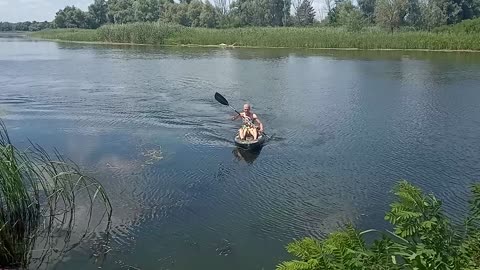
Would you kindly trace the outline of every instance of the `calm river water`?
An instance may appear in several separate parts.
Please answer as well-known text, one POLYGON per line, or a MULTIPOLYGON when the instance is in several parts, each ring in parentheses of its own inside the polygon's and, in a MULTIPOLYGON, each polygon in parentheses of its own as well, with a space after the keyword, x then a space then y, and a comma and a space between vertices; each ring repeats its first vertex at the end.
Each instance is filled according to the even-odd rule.
MULTIPOLYGON (((167 48, 56 43, 6 35, 0 38, 0 116, 5 122, 14 141, 22 146, 28 146, 28 138, 48 149, 56 148, 102 182, 110 196, 114 208, 111 251, 101 266, 105 269, 228 269, 272 269, 282 260, 290 258, 283 247, 292 239, 307 236, 323 237, 344 222, 352 221, 361 228, 387 228, 383 216, 393 197, 389 191, 398 180, 405 179, 438 196, 451 216, 460 219, 465 212, 470 184, 480 180, 480 53, 380 52, 351 51, 167 48), (233 135, 240 123, 229 121, 234 111, 214 101, 213 94, 220 91, 237 110, 249 101, 272 137, 258 155, 241 152, 233 144, 233 135)), ((98 269, 86 244, 74 250, 58 267, 71 269, 98 269)))

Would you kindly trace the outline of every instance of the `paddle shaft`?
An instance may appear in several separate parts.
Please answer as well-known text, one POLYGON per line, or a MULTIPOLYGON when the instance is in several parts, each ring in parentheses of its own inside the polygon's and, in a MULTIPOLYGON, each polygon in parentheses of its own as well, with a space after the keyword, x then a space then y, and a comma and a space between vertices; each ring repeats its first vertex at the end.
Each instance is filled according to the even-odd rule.
POLYGON ((241 116, 241 115, 235 108, 230 105, 227 105, 234 110, 237 114, 241 116))

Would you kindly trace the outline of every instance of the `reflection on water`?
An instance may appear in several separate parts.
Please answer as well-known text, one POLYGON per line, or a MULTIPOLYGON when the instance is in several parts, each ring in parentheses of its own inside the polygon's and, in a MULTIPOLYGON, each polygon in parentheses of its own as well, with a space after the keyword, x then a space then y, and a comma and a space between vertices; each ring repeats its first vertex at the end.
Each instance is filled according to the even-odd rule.
POLYGON ((253 150, 249 150, 243 149, 239 147, 235 147, 232 151, 232 152, 238 161, 242 160, 248 163, 248 164, 252 164, 257 158, 260 154, 262 148, 260 148, 253 150))
MULTIPOLYGON (((408 52, 174 48, 69 44, 0 37, 0 114, 9 128, 11 137, 21 145, 28 145, 28 138, 50 150, 55 147, 100 180, 110 195, 114 210, 111 248, 102 265, 103 269, 135 268, 144 269, 273 269, 278 262, 287 257, 284 247, 291 239, 310 235, 322 237, 349 220, 364 228, 385 226, 383 215, 391 198, 389 191, 397 180, 404 178, 437 195, 449 212, 461 217, 471 182, 480 179, 480 90, 480 54, 408 52), (232 111, 214 100, 213 94, 218 91, 227 96, 235 108, 248 101, 264 123, 268 134, 276 134, 260 152, 250 152, 235 147, 232 136, 239 127, 230 120, 232 111)), ((94 269, 91 242, 72 252, 57 268, 94 269)))

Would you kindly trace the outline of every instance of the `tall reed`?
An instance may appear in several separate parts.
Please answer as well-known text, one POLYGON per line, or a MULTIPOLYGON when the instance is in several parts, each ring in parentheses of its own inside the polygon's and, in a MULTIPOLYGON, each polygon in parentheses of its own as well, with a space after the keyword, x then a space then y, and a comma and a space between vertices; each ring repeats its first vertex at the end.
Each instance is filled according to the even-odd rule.
POLYGON ((165 44, 166 39, 170 37, 176 33, 180 33, 185 27, 179 25, 157 22, 148 23, 138 22, 137 23, 114 25, 105 25, 97 29, 99 41, 114 43, 123 43, 146 44, 165 44))
POLYGON ((77 166, 61 157, 57 151, 53 157, 39 146, 34 144, 26 151, 21 151, 12 145, 4 123, 0 121, 0 268, 25 268, 32 264, 40 266, 50 258, 55 255, 60 257, 87 237, 99 226, 102 221, 106 221, 105 232, 109 230, 112 211, 111 205, 104 189, 97 181, 81 173, 77 166), (98 222, 94 222, 94 209, 102 208, 98 222), (86 210, 86 216, 77 217, 77 210, 83 206, 86 210), (79 233, 76 237, 75 241, 71 241, 73 233, 79 233), (80 232, 78 227, 79 221, 84 222, 80 232))

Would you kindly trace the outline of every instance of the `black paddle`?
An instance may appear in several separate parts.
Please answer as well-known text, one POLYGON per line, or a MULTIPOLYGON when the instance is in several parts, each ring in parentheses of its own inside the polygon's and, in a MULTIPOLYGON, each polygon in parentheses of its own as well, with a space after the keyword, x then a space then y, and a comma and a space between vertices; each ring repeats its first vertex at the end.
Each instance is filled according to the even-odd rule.
MULTIPOLYGON (((216 92, 214 96, 217 101, 222 104, 228 106, 234 110, 237 114, 241 115, 235 108, 230 105, 227 99, 217 92, 216 92)), ((262 134, 268 137, 268 136, 265 132, 261 132, 264 133, 262 134)))
POLYGON ((236 113, 240 115, 240 113, 234 108, 230 105, 229 104, 229 103, 222 95, 217 92, 216 92, 214 97, 215 97, 216 100, 220 103, 224 105, 228 106, 233 109, 236 113))

